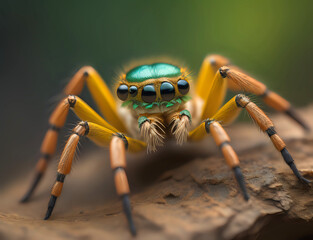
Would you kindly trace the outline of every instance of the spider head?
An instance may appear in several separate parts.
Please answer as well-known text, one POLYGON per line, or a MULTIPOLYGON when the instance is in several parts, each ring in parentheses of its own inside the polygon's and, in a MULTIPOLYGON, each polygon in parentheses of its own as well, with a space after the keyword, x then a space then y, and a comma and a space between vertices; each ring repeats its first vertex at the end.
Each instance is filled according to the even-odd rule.
POLYGON ((133 109, 137 109, 139 107, 142 109, 156 109, 162 107, 162 109, 170 108, 178 105, 188 100, 190 98, 186 95, 189 92, 190 86, 187 76, 186 70, 171 64, 165 63, 155 63, 150 65, 141 65, 132 69, 121 77, 121 80, 118 85, 116 92, 119 99, 125 102, 123 105, 132 105, 133 109))

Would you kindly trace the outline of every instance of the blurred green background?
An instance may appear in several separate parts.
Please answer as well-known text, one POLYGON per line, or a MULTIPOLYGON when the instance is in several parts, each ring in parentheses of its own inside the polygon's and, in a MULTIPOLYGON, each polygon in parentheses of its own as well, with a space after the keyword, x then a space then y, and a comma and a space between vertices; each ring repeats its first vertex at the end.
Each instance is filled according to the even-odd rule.
MULTIPOLYGON (((313 54, 313 20, 312 16, 313 2, 308 0, 297 1, 172 1, 27 1, 2 0, 0 12, 0 36, 1 122, 1 140, 0 181, 4 183, 16 176, 32 169, 37 160, 40 144, 46 130, 48 115, 52 108, 51 98, 59 93, 70 77, 77 69, 86 64, 94 66, 109 84, 118 69, 132 59, 162 55, 168 55, 182 60, 196 74, 204 57, 210 53, 217 53, 227 56, 235 63, 298 106, 305 106, 312 101, 313 74, 311 70, 313 54)), ((83 97, 93 106, 85 90, 83 97)), ((60 141, 62 146, 65 142, 64 138, 60 141)), ((68 133, 68 129, 61 134, 68 133)))

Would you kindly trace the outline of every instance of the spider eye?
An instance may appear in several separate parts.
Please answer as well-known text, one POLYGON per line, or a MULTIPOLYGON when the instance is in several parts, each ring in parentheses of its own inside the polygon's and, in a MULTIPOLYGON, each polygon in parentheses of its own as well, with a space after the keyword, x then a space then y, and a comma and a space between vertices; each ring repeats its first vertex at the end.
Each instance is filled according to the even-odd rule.
POLYGON ((189 87, 190 89, 189 83, 185 80, 179 80, 177 83, 178 89, 181 94, 186 95, 189 91, 189 87))
POLYGON ((135 97, 137 95, 138 91, 137 87, 135 86, 130 86, 129 91, 130 95, 133 97, 135 97))
POLYGON ((155 101, 156 97, 156 93, 155 89, 153 85, 147 85, 143 87, 142 94, 142 100, 148 103, 151 103, 155 101))
POLYGON ((163 100, 168 101, 172 100, 175 96, 175 89, 174 87, 171 83, 167 82, 163 82, 161 85, 160 90, 161 96, 163 100))
POLYGON ((120 100, 125 101, 127 99, 128 95, 128 86, 124 84, 122 85, 120 85, 117 90, 117 95, 120 100))

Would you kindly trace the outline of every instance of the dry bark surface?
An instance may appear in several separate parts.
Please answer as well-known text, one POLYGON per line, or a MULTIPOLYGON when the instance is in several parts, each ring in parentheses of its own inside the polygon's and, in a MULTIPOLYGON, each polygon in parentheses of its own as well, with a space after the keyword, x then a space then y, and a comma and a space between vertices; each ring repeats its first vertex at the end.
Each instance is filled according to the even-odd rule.
MULTIPOLYGON (((251 199, 247 203, 243 200, 232 172, 227 166, 222 156, 211 139, 179 148, 171 144, 158 153, 147 156, 143 153, 138 155, 129 155, 127 171, 132 192, 131 199, 135 223, 138 231, 137 239, 290 239, 313 239, 313 188, 303 186, 295 177, 278 152, 276 152, 269 139, 251 123, 240 123, 227 128, 233 145, 239 156, 251 199)), ((50 190, 55 180, 57 157, 55 158, 43 180, 30 202, 26 204, 18 204, 19 200, 29 185, 32 176, 31 172, 8 184, 1 193, 0 204, 0 239, 133 239, 129 233, 127 223, 122 211, 121 203, 115 193, 112 173, 109 166, 108 153, 101 150, 88 151, 86 148, 74 165, 73 171, 66 179, 62 195, 58 200, 51 219, 47 221, 42 220, 50 197, 50 190)), ((282 115, 274 115, 273 119, 279 134, 285 139, 289 150, 293 156, 299 169, 313 169, 313 135, 304 133, 297 125, 282 115)), ((313 129, 313 105, 299 111, 313 129)))

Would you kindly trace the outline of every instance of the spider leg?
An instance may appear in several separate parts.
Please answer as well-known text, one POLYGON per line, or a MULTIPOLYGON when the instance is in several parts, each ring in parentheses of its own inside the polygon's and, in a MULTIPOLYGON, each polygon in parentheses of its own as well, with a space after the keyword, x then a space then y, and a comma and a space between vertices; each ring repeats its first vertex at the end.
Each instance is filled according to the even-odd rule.
POLYGON ((144 142, 127 137, 120 133, 115 132, 98 124, 90 122, 81 122, 74 128, 73 133, 69 138, 61 156, 61 158, 58 167, 58 172, 56 180, 51 192, 51 196, 46 214, 44 219, 48 220, 52 213, 57 199, 61 194, 62 189, 64 182, 65 176, 70 173, 72 163, 80 137, 86 136, 98 145, 105 147, 110 146, 110 156, 111 166, 114 172, 114 177, 117 193, 121 196, 125 214, 128 220, 131 232, 134 236, 136 232, 132 218, 129 197, 129 186, 124 168, 126 167, 126 158, 125 151, 127 147, 131 151, 142 151, 146 146, 144 142))
POLYGON ((129 227, 132 235, 136 235, 136 229, 133 220, 131 211, 131 207, 129 197, 130 191, 126 173, 125 174, 126 162, 125 148, 127 145, 127 141, 123 140, 120 136, 114 136, 111 141, 110 146, 110 155, 111 167, 114 172, 115 177, 114 177, 117 193, 122 199, 123 209, 128 221, 129 227))
POLYGON ((203 138, 206 134, 212 134, 213 137, 216 144, 220 149, 229 167, 233 169, 235 177, 242 192, 243 196, 246 201, 250 198, 247 192, 246 186, 243 175, 239 166, 239 160, 237 155, 230 144, 230 139, 228 135, 222 126, 216 121, 212 119, 208 119, 201 123, 199 126, 189 133, 189 138, 192 140, 199 140, 203 138))
POLYGON ((254 103, 250 101, 250 99, 242 94, 238 94, 222 107, 212 118, 223 123, 228 123, 234 119, 237 116, 240 109, 244 108, 249 114, 252 118, 257 124, 263 132, 267 134, 270 138, 277 151, 281 152, 283 158, 286 163, 291 169, 296 177, 302 182, 308 184, 310 181, 304 178, 299 172, 296 166, 292 157, 288 151, 284 142, 277 133, 272 122, 260 108, 254 103))
POLYGON ((262 83, 245 74, 244 72, 237 67, 230 64, 229 60, 221 56, 217 55, 208 55, 205 59, 200 70, 197 84, 196 93, 203 99, 205 99, 208 93, 204 93, 212 84, 212 80, 215 72, 219 69, 223 72, 228 81, 227 82, 228 88, 234 91, 245 91, 262 97, 264 102, 268 105, 276 110, 284 113, 295 121, 300 125, 306 130, 310 130, 308 126, 294 110, 289 102, 276 93, 271 91, 262 83))
POLYGON ((107 120, 113 126, 118 129, 122 132, 126 133, 127 131, 122 119, 118 116, 116 102, 111 92, 107 86, 104 81, 94 68, 89 66, 85 66, 80 69, 72 78, 64 90, 65 95, 78 95, 81 93, 84 86, 86 84, 90 92, 92 97, 95 101, 99 109, 102 114, 107 120))
POLYGON ((146 143, 139 140, 128 137, 121 133, 113 131, 100 125, 90 122, 88 122, 89 127, 89 131, 87 137, 89 138, 95 143, 99 146, 103 147, 107 147, 110 143, 111 140, 113 136, 120 136, 124 141, 127 146, 127 150, 131 152, 139 152, 143 150, 147 147, 146 143))
POLYGON ((89 106, 82 100, 78 97, 72 95, 63 99, 59 104, 51 116, 49 122, 51 127, 47 132, 41 146, 41 157, 38 162, 36 166, 36 171, 34 180, 31 185, 29 189, 21 200, 21 202, 27 202, 36 188, 45 172, 49 161, 53 155, 55 151, 57 143, 58 133, 65 123, 70 107, 79 118, 85 121, 91 121, 110 129, 115 132, 119 132, 115 128, 108 123, 89 106))
POLYGON ((250 99, 245 96, 241 94, 237 95, 235 100, 238 106, 247 110, 247 111, 252 118, 257 124, 264 133, 267 133, 276 149, 280 152, 281 152, 283 158, 288 165, 291 169, 296 177, 302 182, 306 184, 310 183, 310 181, 304 178, 299 172, 296 166, 292 157, 288 151, 284 142, 279 136, 276 131, 272 122, 260 108, 254 103, 250 101, 250 99))
POLYGON ((51 191, 51 196, 50 200, 48 204, 48 207, 44 220, 47 220, 51 215, 55 205, 57 199, 61 194, 64 182, 66 175, 70 173, 71 169, 72 162, 75 154, 77 145, 81 136, 83 136, 88 133, 89 129, 89 125, 85 122, 81 122, 74 128, 73 133, 69 138, 66 144, 60 159, 58 167, 56 181, 51 191))
MULTIPOLYGON (((82 91, 85 84, 86 84, 94 100, 99 107, 102 114, 113 126, 109 125, 114 129, 119 129, 119 131, 126 133, 125 125, 118 114, 116 104, 110 90, 95 69, 89 66, 85 66, 80 69, 72 78, 65 88, 63 92, 66 95, 79 95, 82 91)), ((41 147, 41 156, 36 166, 36 174, 31 186, 20 202, 24 203, 28 201, 34 191, 39 183, 47 166, 49 161, 52 157, 56 149, 58 136, 60 129, 64 126, 68 113, 68 111, 72 103, 66 100, 62 100, 55 109, 51 115, 49 121, 50 126, 43 140, 41 147)), ((91 120, 88 118, 96 114, 88 114, 91 112, 86 109, 86 112, 80 112, 84 116, 80 119, 87 120, 91 120)), ((73 98, 71 101, 76 102, 73 98)), ((107 128, 109 124, 105 124, 107 128)), ((97 119, 101 118, 99 115, 97 119)), ((98 121, 94 121, 100 124, 98 121)))
POLYGON ((224 125, 227 125, 231 123, 237 118, 240 113, 242 109, 243 108, 239 108, 236 102, 236 99, 238 95, 237 95, 231 99, 225 104, 217 111, 212 118, 224 125))
POLYGON ((209 90, 212 88, 213 80, 219 67, 217 67, 218 64, 222 64, 222 66, 226 65, 229 63, 228 59, 218 55, 209 55, 203 60, 198 76, 196 88, 196 94, 204 100, 206 99, 209 94, 209 90))
POLYGON ((289 102, 276 93, 271 91, 262 83, 246 75, 241 72, 231 68, 223 67, 222 66, 221 71, 225 72, 226 77, 232 81, 236 85, 240 87, 246 91, 262 97, 263 101, 269 106, 273 108, 278 111, 283 112, 304 128, 304 129, 308 131, 310 130, 309 126, 305 123, 295 111, 289 102))
POLYGON ((224 78, 224 77, 222 73, 223 72, 217 71, 210 86, 207 86, 206 89, 208 92, 204 101, 204 103, 202 109, 202 114, 201 119, 203 120, 213 116, 217 111, 220 107, 224 100, 226 92, 227 86, 227 82, 224 78))

